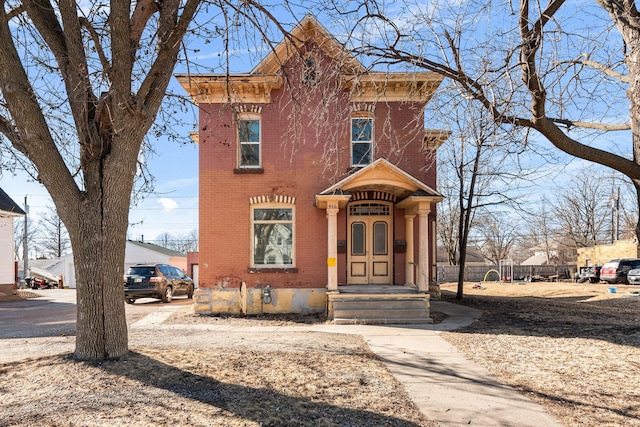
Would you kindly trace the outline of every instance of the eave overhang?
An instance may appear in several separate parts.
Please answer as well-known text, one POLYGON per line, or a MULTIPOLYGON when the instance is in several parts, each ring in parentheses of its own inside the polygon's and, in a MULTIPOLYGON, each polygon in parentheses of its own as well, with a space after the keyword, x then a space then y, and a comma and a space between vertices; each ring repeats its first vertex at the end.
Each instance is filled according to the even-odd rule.
POLYGON ((423 142, 423 149, 433 151, 435 151, 448 139, 452 132, 451 131, 434 129, 425 129, 424 137, 423 142))
POLYGON ((282 77, 275 75, 226 74, 176 74, 175 77, 196 104, 245 103, 271 103, 271 91, 282 88, 282 77))
POLYGON ((352 102, 417 102, 426 104, 443 80, 441 75, 434 73, 394 73, 370 72, 365 74, 345 75, 341 76, 341 85, 350 92, 350 98, 352 102))

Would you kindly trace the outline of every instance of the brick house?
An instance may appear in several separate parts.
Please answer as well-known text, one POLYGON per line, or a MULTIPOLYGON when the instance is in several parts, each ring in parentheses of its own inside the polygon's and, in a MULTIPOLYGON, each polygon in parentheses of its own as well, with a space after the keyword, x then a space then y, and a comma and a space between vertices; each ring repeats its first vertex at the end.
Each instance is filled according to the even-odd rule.
POLYGON ((196 293, 196 311, 200 313, 296 313, 327 312, 330 319, 376 323, 428 321, 429 294, 439 293, 435 278, 435 206, 443 198, 436 190, 435 150, 448 136, 448 132, 424 129, 424 107, 443 78, 433 73, 386 73, 369 71, 309 14, 292 30, 290 34, 248 74, 176 74, 177 79, 199 107, 199 167, 200 227, 198 263, 199 289, 196 293), (395 314, 379 314, 394 308, 395 314))

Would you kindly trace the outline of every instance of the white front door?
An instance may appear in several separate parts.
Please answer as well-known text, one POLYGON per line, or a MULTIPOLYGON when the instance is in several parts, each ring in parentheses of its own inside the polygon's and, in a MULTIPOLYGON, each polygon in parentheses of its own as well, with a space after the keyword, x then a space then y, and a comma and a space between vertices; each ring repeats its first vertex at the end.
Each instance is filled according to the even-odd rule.
POLYGON ((349 205, 348 234, 348 284, 392 284, 392 252, 391 248, 392 230, 392 218, 391 214, 392 204, 383 202, 358 202, 349 205))

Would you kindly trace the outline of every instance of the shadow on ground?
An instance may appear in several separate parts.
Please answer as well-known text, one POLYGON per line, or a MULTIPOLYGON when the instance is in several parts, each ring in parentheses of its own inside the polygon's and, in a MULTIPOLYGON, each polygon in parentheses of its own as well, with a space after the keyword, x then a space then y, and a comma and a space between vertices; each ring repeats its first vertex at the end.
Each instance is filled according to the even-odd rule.
POLYGON ((621 345, 640 347, 640 297, 606 299, 589 301, 586 297, 560 297, 546 298, 526 296, 520 297, 512 297, 473 295, 465 295, 462 301, 455 300, 455 293, 448 291, 442 291, 442 300, 475 308, 483 311, 482 316, 470 326, 455 331, 461 333, 468 332, 490 334, 503 334, 525 336, 537 336, 559 338, 583 338, 598 339, 621 345))
MULTIPOLYGON (((352 426, 383 426, 416 427, 423 425, 395 417, 363 410, 347 408, 328 403, 286 395, 274 390, 267 384, 260 388, 251 387, 221 382, 211 378, 183 370, 136 352, 130 352, 125 360, 101 362, 98 366, 108 373, 140 382, 152 387, 166 390, 179 396, 198 401, 229 413, 235 418, 254 421, 264 426, 317 425, 352 426)), ((291 394, 295 394, 297 390, 291 390, 291 394)))

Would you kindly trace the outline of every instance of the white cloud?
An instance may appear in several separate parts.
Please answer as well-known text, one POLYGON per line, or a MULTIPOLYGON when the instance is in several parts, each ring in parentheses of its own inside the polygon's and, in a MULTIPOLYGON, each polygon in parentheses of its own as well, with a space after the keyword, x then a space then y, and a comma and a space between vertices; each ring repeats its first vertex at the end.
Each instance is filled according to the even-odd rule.
POLYGON ((162 205, 163 209, 163 210, 168 212, 178 208, 178 206, 177 202, 172 199, 168 198, 160 198, 159 200, 158 198, 158 203, 162 205))

